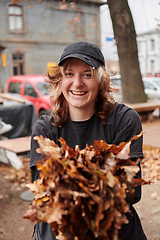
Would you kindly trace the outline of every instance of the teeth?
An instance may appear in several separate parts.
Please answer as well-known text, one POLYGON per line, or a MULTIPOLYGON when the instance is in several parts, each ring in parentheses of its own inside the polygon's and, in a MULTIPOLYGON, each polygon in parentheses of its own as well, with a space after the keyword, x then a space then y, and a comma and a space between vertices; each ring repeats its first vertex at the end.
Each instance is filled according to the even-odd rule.
POLYGON ((73 94, 78 95, 84 95, 86 93, 84 92, 80 91, 82 92, 78 91, 79 92, 75 91, 72 91, 73 94))

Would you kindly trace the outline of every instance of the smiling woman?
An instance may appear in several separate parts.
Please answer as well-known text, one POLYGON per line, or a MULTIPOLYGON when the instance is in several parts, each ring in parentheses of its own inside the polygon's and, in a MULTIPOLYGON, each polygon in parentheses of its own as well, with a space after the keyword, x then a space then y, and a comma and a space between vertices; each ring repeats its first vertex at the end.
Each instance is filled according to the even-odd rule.
POLYGON ((78 59, 75 59, 71 58, 71 60, 68 60, 66 65, 64 68, 64 73, 62 78, 61 89, 63 94, 65 98, 68 103, 69 109, 69 114, 71 119, 75 121, 82 120, 86 120, 90 118, 94 113, 95 109, 95 105, 96 97, 98 93, 99 83, 98 79, 93 75, 95 75, 92 69, 92 71, 91 72, 91 67, 82 61, 78 59))
MULTIPOLYGON (((95 140, 103 140, 108 144, 113 144, 118 145, 122 142, 128 142, 134 136, 140 134, 142 128, 140 118, 137 112, 123 104, 116 103, 112 94, 112 86, 108 75, 105 68, 105 61, 101 51, 95 44, 84 42, 77 42, 66 46, 58 64, 48 71, 47 82, 50 84, 52 111, 51 115, 45 115, 40 117, 35 124, 33 128, 31 140, 30 163, 30 167, 37 180, 39 173, 36 169, 37 161, 43 158, 42 154, 37 153, 36 149, 39 147, 37 142, 35 136, 42 136, 54 141, 60 148, 61 146, 59 139, 63 138, 69 147, 73 149, 78 145, 80 149, 85 149, 86 146, 94 145, 95 140)), ((132 204, 139 202, 141 195, 141 186, 133 188, 134 193, 131 197, 126 191, 126 200, 130 207, 130 211, 126 215, 129 224, 123 224, 118 233, 119 240, 146 240, 139 218, 132 204)), ((35 234, 36 240, 51 240, 55 239, 52 229, 48 224, 43 222, 35 225, 35 234)), ((138 158, 143 158, 142 143, 143 135, 136 140, 132 142, 130 148, 130 157, 133 162, 138 158)), ((139 164, 139 171, 136 175, 136 179, 141 176, 140 162, 139 164)), ((76 239, 83 240, 74 235, 72 239, 76 239)), ((53 172, 57 177, 57 181, 59 181, 58 173, 53 172)), ((98 237, 92 237, 92 240, 96 240, 98 237)), ((109 235, 105 238, 111 239, 109 235)), ((73 183, 76 181, 73 177, 73 183)), ((56 230, 53 232, 56 234, 56 230)))

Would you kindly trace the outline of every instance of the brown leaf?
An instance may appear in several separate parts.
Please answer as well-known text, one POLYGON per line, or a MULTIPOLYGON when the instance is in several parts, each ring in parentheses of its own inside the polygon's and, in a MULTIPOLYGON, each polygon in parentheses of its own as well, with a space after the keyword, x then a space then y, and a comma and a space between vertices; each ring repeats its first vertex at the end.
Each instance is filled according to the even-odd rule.
POLYGON ((135 191, 130 187, 142 184, 146 184, 150 183, 142 179, 135 179, 134 177, 139 170, 138 161, 132 162, 129 155, 131 141, 136 140, 141 134, 132 138, 128 143, 124 142, 120 143, 119 146, 108 144, 104 141, 99 140, 94 142, 94 146, 88 146, 87 144, 85 149, 80 150, 78 146, 75 146, 75 150, 69 147, 64 139, 60 137, 61 149, 52 141, 41 136, 33 138, 39 142, 38 152, 43 154, 44 158, 37 163, 37 169, 40 170, 40 179, 36 180, 33 184, 29 184, 30 189, 35 192, 30 212, 26 213, 25 218, 40 222, 41 221, 47 222, 51 225, 56 236, 60 235, 65 236, 65 240, 74 239, 78 237, 79 240, 87 239, 88 240, 105 240, 118 239, 118 232, 122 225, 127 223, 126 214, 129 210, 129 206, 126 200, 126 194, 133 196, 135 191))

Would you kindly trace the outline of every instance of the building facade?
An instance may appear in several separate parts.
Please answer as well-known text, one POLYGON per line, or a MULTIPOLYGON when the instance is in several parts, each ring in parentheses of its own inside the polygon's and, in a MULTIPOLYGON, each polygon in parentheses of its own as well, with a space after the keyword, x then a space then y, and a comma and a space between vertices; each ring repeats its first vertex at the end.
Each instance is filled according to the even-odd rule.
POLYGON ((0 91, 4 91, 7 80, 11 75, 38 74, 45 74, 48 66, 57 64, 64 47, 73 42, 80 41, 88 41, 94 43, 100 47, 101 43, 100 32, 100 7, 104 2, 96 0, 88 0, 78 1, 75 3, 68 1, 62 2, 51 0, 45 0, 39 1, 35 0, 25 1, 21 1, 17 4, 13 4, 11 0, 1 0, 0 3, 0 91))
MULTIPOLYGON (((160 78, 160 31, 158 30, 154 30, 156 31, 151 31, 146 33, 140 34, 137 35, 138 56, 139 63, 142 76, 159 76, 160 78)), ((106 61, 106 65, 109 72, 111 73, 115 71, 118 72, 120 71, 119 67, 119 63, 117 51, 117 47, 115 43, 114 37, 107 39, 109 38, 102 34, 103 41, 102 42, 102 50, 104 53, 106 61)))
POLYGON ((141 71, 142 75, 146 75, 146 74, 150 75, 154 75, 158 73, 160 73, 160 31, 156 30, 155 31, 151 31, 147 33, 141 34, 137 36, 138 53, 140 66, 141 71))

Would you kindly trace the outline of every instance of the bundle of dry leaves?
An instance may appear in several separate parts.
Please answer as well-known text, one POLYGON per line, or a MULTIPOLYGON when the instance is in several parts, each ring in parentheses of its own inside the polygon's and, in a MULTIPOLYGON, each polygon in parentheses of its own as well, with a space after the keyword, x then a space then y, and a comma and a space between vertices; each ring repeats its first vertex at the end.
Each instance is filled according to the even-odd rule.
POLYGON ((132 138, 128 143, 122 142, 119 146, 113 145, 109 145, 103 141, 95 141, 93 146, 86 145, 86 149, 80 150, 77 145, 74 150, 67 145, 64 139, 60 138, 61 148, 52 141, 42 136, 34 138, 40 143, 37 151, 45 157, 37 163, 37 169, 40 170, 40 178, 33 183, 28 184, 28 187, 35 192, 33 201, 24 217, 33 221, 41 222, 42 221, 49 223, 53 229, 55 235, 63 235, 66 240, 79 239, 79 240, 86 239, 88 240, 93 239, 103 240, 118 239, 118 231, 124 223, 128 221, 125 214, 129 211, 129 206, 125 199, 127 194, 133 194, 134 190, 130 187, 139 184, 148 183, 141 179, 135 179, 134 176, 139 170, 137 163, 130 160, 129 155, 130 145, 132 140, 136 140, 141 134, 132 138))

